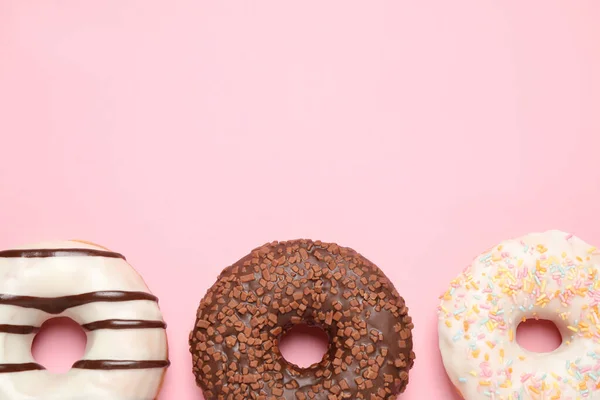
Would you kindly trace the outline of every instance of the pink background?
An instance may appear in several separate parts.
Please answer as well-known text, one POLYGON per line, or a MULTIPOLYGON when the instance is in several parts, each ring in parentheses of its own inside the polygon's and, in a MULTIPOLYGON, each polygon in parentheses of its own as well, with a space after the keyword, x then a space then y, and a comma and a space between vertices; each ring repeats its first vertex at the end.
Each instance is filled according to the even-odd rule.
MULTIPOLYGON (((46 239, 83 238, 125 253, 160 299, 168 326, 172 364, 160 399, 201 399, 194 383, 186 341, 198 303, 221 269, 259 245, 270 240, 310 237, 353 247, 379 265, 389 275, 410 307, 415 323, 417 363, 403 399, 453 399, 437 350, 436 299, 450 281, 477 253, 507 237, 553 228, 571 231, 592 243, 600 244, 600 225, 596 216, 600 201, 600 1, 487 2, 483 1, 197 1, 104 1, 100 2, 0 0, 0 248, 46 239)), ((62 349, 40 355, 48 363, 72 353, 62 349)))

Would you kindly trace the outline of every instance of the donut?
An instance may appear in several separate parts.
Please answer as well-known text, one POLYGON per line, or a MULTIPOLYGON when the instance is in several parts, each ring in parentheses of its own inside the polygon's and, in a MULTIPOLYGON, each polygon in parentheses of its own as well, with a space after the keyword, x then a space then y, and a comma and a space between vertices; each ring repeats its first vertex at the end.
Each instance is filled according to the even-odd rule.
POLYGON ((352 249, 319 241, 297 240, 265 244, 223 271, 200 303, 194 328, 190 334, 190 348, 196 380, 206 399, 307 400, 365 399, 372 400, 394 399, 408 385, 408 374, 414 362, 412 335, 413 324, 404 301, 390 281, 378 267, 352 249), (284 360, 278 346, 280 339, 289 329, 298 324, 317 326, 325 331, 329 339, 328 349, 321 361, 305 369, 284 360))
POLYGON ((143 280, 126 261, 124 256, 99 246, 77 241, 58 241, 0 251, 0 399, 21 400, 151 400, 157 398, 166 369, 169 365, 165 324, 155 296, 151 294, 143 280), (54 317, 67 317, 80 324, 87 334, 87 345, 83 359, 76 362, 67 373, 58 375, 50 373, 34 360, 31 351, 32 342, 43 323, 54 317))
POLYGON ((600 316, 598 307, 600 299, 600 281, 599 276, 600 254, 595 248, 575 236, 559 231, 547 231, 505 241, 480 255, 450 285, 449 290, 442 295, 439 310, 439 345, 444 366, 451 381, 465 399, 509 399, 513 400, 532 399, 600 399, 600 316), (516 340, 516 330, 519 324, 528 319, 552 320, 562 335, 562 342, 556 350, 544 353, 531 352, 519 346, 516 340))

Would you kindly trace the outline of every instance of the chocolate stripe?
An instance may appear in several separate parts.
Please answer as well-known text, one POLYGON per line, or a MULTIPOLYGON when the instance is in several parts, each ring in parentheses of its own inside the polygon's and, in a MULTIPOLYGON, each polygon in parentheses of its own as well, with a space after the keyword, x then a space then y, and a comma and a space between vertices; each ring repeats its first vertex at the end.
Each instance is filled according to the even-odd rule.
POLYGON ((0 333, 19 334, 30 334, 39 332, 40 328, 34 326, 16 325, 4 324, 0 324, 0 333))
POLYGON ((125 259, 125 257, 121 254, 114 252, 96 249, 82 249, 75 248, 71 249, 17 249, 0 251, 0 258, 39 258, 62 257, 75 257, 80 256, 95 257, 118 258, 125 259))
POLYGON ((39 364, 35 363, 24 363, 20 364, 0 364, 0 373, 9 373, 29 371, 40 370, 45 370, 45 368, 39 364))
POLYGON ((170 362, 166 360, 92 360, 78 360, 71 368, 94 370, 119 370, 142 369, 164 368, 169 366, 170 362))
POLYGON ((111 291, 97 291, 78 295, 50 298, 0 294, 0 304, 8 305, 12 305, 25 308, 34 308, 52 314, 59 314, 63 312, 67 309, 95 302, 120 302, 140 300, 148 300, 156 302, 158 301, 157 297, 149 293, 143 292, 111 291))
POLYGON ((97 321, 82 325, 82 328, 88 331, 92 331, 104 329, 122 330, 123 329, 144 329, 159 328, 166 329, 166 324, 162 321, 138 320, 125 320, 114 319, 110 320, 97 321))

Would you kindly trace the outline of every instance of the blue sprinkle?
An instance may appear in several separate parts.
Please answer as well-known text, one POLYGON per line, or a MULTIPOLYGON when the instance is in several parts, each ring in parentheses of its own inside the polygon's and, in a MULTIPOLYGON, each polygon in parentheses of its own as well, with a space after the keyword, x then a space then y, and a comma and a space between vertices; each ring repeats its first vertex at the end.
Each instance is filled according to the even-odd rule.
POLYGON ((453 336, 453 341, 455 342, 459 340, 460 340, 460 339, 464 333, 461 328, 461 331, 460 329, 454 337, 453 336))

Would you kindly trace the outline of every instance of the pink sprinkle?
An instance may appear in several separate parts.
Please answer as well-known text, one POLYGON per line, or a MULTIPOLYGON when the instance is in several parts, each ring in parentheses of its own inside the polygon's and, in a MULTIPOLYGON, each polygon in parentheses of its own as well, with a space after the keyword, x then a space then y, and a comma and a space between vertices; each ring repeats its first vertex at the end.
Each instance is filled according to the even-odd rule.
POLYGON ((573 236, 573 234, 569 234, 566 236, 566 240, 570 240, 573 236))
POLYGON ((488 362, 482 362, 480 365, 481 370, 482 370, 480 375, 486 377, 490 377, 493 375, 493 371, 490 369, 489 364, 488 362))
POLYGON ((530 374, 526 374, 521 377, 521 381, 522 383, 528 380, 533 374, 529 373, 530 374))

